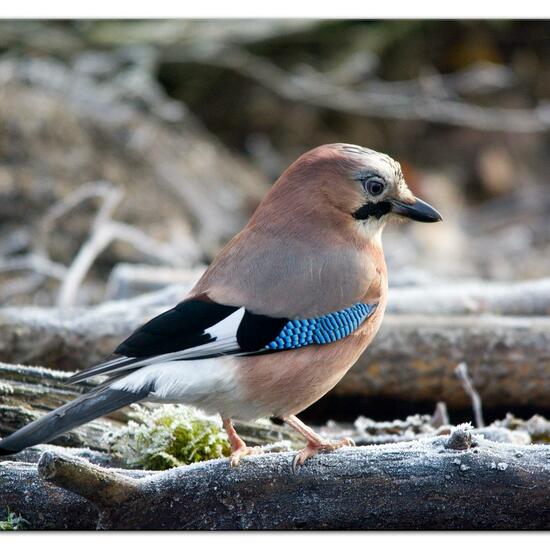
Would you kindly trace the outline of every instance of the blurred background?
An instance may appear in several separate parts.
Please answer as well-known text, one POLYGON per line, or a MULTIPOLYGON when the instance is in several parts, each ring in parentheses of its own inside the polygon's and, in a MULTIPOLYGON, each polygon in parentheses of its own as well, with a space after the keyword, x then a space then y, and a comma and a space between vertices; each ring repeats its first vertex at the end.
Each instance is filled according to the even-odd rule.
POLYGON ((548 175, 550 160, 550 24, 545 21, 319 21, 313 20, 107 21, 0 21, 0 305, 0 360, 74 370, 106 354, 114 341, 153 312, 148 308, 120 322, 131 306, 113 306, 118 326, 100 337, 88 314, 98 305, 129 300, 157 290, 148 307, 169 305, 193 282, 224 243, 243 226, 263 195, 282 170, 306 150, 330 141, 355 143, 384 152, 399 160, 412 190, 441 210, 445 222, 436 226, 405 224, 386 229, 384 239, 391 284, 388 322, 371 354, 342 385, 303 415, 320 424, 331 418, 351 421, 360 415, 390 419, 414 412, 432 412, 436 401, 445 401, 457 419, 471 419, 470 399, 452 369, 465 360, 491 419, 513 410, 516 414, 550 411, 548 327, 544 318, 550 311, 550 201, 548 175), (91 336, 84 354, 82 330, 71 336, 79 345, 62 336, 74 311, 91 336))

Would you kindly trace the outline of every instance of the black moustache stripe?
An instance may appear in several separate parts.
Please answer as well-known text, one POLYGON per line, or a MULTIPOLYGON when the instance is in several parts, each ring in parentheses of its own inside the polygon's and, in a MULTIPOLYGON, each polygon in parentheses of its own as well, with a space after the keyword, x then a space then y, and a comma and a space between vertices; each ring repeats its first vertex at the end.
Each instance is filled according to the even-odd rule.
POLYGON ((391 211, 392 207, 390 202, 386 201, 382 201, 377 203, 367 203, 354 212, 353 215, 354 218, 360 220, 365 220, 370 217, 374 217, 380 219, 383 215, 387 214, 391 211))

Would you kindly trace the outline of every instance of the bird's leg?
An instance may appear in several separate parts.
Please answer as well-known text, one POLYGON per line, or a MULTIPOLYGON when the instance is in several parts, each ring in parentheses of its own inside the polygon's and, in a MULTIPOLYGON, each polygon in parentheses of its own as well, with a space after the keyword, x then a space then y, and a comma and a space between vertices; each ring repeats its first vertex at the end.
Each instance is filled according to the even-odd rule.
POLYGON ((345 446, 355 446, 354 440, 346 437, 338 441, 329 441, 323 438, 302 422, 294 415, 290 415, 283 418, 285 422, 303 436, 307 441, 306 447, 297 453, 293 462, 293 469, 295 470, 305 462, 309 458, 321 451, 329 452, 345 446))
POLYGON ((262 447, 248 447, 244 441, 240 438, 235 429, 230 418, 222 418, 223 426, 228 436, 231 448, 230 462, 230 466, 234 467, 238 466, 240 459, 244 456, 263 453, 262 447))

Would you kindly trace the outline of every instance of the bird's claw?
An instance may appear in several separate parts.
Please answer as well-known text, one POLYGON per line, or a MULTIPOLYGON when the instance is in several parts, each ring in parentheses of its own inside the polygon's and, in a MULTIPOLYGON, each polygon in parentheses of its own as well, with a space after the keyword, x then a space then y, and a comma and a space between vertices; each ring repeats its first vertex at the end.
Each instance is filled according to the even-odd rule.
POLYGON ((252 447, 244 446, 240 448, 233 451, 230 456, 230 467, 235 468, 240 464, 241 458, 245 456, 263 454, 264 450, 260 447, 256 446, 252 447))
POLYGON ((337 441, 325 441, 318 444, 310 443, 296 454, 293 460, 292 468, 294 472, 310 458, 320 452, 331 452, 345 446, 349 446, 356 447, 355 443, 351 438, 345 437, 337 441))

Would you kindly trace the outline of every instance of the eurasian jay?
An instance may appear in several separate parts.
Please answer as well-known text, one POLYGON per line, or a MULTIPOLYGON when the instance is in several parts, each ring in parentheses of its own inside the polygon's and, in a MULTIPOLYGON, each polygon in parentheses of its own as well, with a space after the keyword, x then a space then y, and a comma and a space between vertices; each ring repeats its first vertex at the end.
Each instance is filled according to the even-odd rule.
POLYGON ((231 445, 231 465, 237 465, 241 457, 261 451, 247 446, 233 428, 232 419, 252 420, 268 416, 280 418, 304 437, 308 445, 295 456, 295 467, 316 453, 354 444, 349 438, 334 442, 323 439, 295 416, 333 388, 369 345, 382 323, 387 297, 387 274, 380 234, 387 221, 404 217, 423 222, 441 221, 440 213, 409 191, 398 163, 388 156, 356 145, 332 144, 318 147, 304 154, 287 169, 269 191, 244 229, 223 248, 186 298, 176 306, 147 322, 120 344, 110 358, 70 378, 71 383, 102 375, 107 378, 96 389, 49 413, 0 441, 0 454, 10 454, 54 438, 72 428, 134 402, 188 403, 209 412, 220 414, 231 445))

